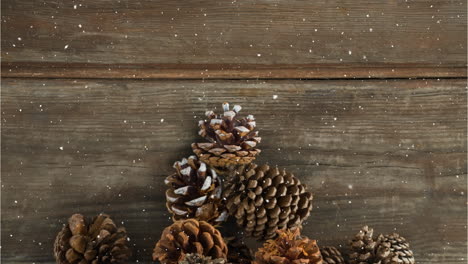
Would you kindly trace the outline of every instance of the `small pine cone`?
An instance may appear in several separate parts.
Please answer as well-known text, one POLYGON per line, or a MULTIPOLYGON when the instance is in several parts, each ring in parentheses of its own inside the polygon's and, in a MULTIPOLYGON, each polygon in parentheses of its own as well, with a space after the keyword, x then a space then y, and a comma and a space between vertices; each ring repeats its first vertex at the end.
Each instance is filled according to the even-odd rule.
POLYGON ((321 254, 316 242, 316 240, 310 240, 308 237, 300 238, 300 230, 297 228, 293 230, 278 230, 278 237, 274 240, 269 240, 264 244, 263 248, 260 248, 256 254, 254 264, 299 264, 303 263, 312 264, 321 264, 323 263, 321 254))
POLYGON ((206 257, 202 255, 196 254, 186 254, 182 260, 177 263, 180 264, 227 264, 225 260, 221 258, 215 259, 214 260, 210 257, 206 257))
POLYGON ((225 242, 227 243, 228 247, 228 260, 230 263, 239 264, 251 264, 251 263, 254 259, 252 250, 248 247, 247 246, 242 239, 234 236, 232 237, 225 238, 225 242))
POLYGON ((226 199, 226 206, 230 214, 235 216, 238 225, 244 227, 247 235, 252 236, 260 240, 275 238, 277 230, 302 226, 302 222, 307 219, 312 208, 312 194, 306 190, 306 186, 302 184, 294 175, 278 168, 270 168, 268 165, 258 166, 252 163, 247 166, 245 170, 229 180, 223 195, 226 199))
POLYGON ((373 229, 368 227, 369 226, 364 226, 355 236, 350 243, 350 247, 349 264, 357 264, 376 263, 376 255, 375 255, 377 243, 373 240, 373 229))
POLYGON ((165 183, 169 188, 166 192, 166 205, 168 209, 173 215, 173 220, 175 221, 183 219, 194 218, 200 221, 206 221, 210 223, 215 224, 225 221, 228 215, 222 204, 222 187, 221 180, 213 169, 208 169, 205 163, 199 161, 195 155, 174 164, 176 172, 166 178, 165 183))
POLYGON ((382 264, 393 263, 415 264, 415 261, 412 250, 410 248, 409 244, 404 237, 400 236, 397 232, 389 235, 379 235, 377 239, 377 243, 378 245, 377 249, 377 253, 382 260, 382 264))
POLYGON ((153 256, 154 261, 158 260, 164 264, 175 264, 182 260, 187 253, 195 253, 209 257, 226 259, 227 257, 228 249, 219 231, 210 224, 204 221, 197 221, 196 219, 178 220, 170 226, 164 229, 161 238, 157 243, 154 249, 153 256))
POLYGON ((241 119, 235 119, 236 115, 241 110, 241 106, 235 105, 230 111, 228 103, 223 103, 224 114, 218 115, 211 111, 206 111, 207 120, 199 120, 199 134, 209 142, 203 143, 192 143, 193 152, 200 158, 200 160, 217 169, 220 174, 225 174, 237 166, 251 163, 260 152, 256 147, 261 140, 258 136, 258 131, 255 131, 256 123, 254 118, 251 114, 241 119))
POLYGON ((323 264, 345 264, 345 261, 341 253, 337 248, 333 247, 327 247, 329 246, 320 248, 321 254, 323 258, 323 264))
POLYGON ((58 264, 102 264, 113 263, 117 264, 126 263, 131 254, 131 250, 126 246, 127 238, 126 230, 122 227, 118 228, 108 215, 102 214, 95 217, 90 221, 80 214, 74 214, 69 218, 68 223, 57 235, 54 245, 54 255, 58 264))

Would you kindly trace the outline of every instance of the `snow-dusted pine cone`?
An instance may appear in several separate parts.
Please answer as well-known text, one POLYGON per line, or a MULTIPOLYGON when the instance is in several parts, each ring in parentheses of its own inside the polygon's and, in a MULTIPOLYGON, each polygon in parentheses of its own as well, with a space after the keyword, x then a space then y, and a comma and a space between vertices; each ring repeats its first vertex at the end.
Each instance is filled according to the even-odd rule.
POLYGON ((344 264, 346 263, 341 253, 338 249, 334 247, 326 246, 327 247, 322 247, 320 248, 321 254, 323 258, 323 264, 344 264))
POLYGON ((193 152, 200 158, 200 160, 217 169, 220 174, 227 174, 234 167, 245 164, 251 163, 260 152, 256 147, 261 139, 258 135, 258 131, 255 131, 256 123, 254 117, 251 115, 237 120, 236 116, 242 108, 237 104, 230 110, 228 103, 223 103, 224 114, 218 115, 211 111, 206 111, 207 120, 199 120, 199 134, 209 142, 202 143, 192 143, 193 152))
POLYGON ((178 264, 227 264, 226 260, 221 258, 215 259, 210 258, 212 257, 206 257, 202 255, 198 254, 186 254, 184 257, 178 264))
POLYGON ((382 263, 383 264, 391 263, 395 263, 414 264, 415 261, 412 250, 410 248, 409 244, 404 237, 400 236, 397 232, 389 235, 384 235, 380 234, 377 239, 378 247, 377 251, 387 251, 386 248, 390 252, 389 257, 383 258, 382 263))
POLYGON ((174 164, 176 172, 166 178, 165 183, 169 188, 166 192, 166 204, 168 209, 173 215, 173 221, 184 219, 193 218, 202 221, 206 221, 212 224, 216 224, 227 219, 227 212, 222 204, 222 187, 221 180, 217 175, 215 171, 207 167, 205 163, 198 160, 196 156, 190 156, 190 157, 174 164))
POLYGON ((68 223, 59 233, 56 238, 54 245, 54 255, 58 264, 121 264, 126 263, 131 254, 131 250, 126 246, 127 238, 125 228, 121 227, 117 227, 110 217, 104 214, 100 214, 91 220, 87 219, 81 214, 74 214, 69 218, 68 223))
POLYGON ((322 256, 315 240, 311 240, 306 237, 300 238, 300 230, 297 228, 293 230, 278 230, 278 237, 273 240, 268 240, 263 247, 258 250, 255 256, 254 264, 318 264, 322 264, 322 256))
POLYGON ((228 248, 223 239, 220 232, 210 224, 204 221, 197 221, 196 219, 178 220, 170 226, 164 229, 160 239, 155 246, 153 253, 153 261, 159 261, 164 264, 175 264, 184 259, 185 255, 191 253, 196 253, 207 257, 227 259, 228 248))
POLYGON ((301 227, 302 223, 309 215, 312 208, 312 202, 313 196, 299 180, 292 174, 283 170, 279 170, 277 167, 271 168, 267 165, 258 166, 252 163, 234 177, 228 180, 223 196, 226 198, 226 206, 230 214, 235 216, 238 225, 244 227, 246 234, 254 237, 260 240, 272 238, 276 236, 276 231, 281 229, 301 227))

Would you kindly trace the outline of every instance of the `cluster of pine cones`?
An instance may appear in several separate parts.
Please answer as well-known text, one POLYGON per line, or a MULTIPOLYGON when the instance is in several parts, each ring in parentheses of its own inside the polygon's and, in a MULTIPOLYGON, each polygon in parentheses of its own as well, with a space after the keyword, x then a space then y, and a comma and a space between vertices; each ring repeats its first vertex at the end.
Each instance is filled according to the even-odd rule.
MULTIPOLYGON (((413 255, 406 240, 397 234, 372 236, 372 229, 364 227, 351 242, 349 256, 345 259, 339 250, 333 247, 325 247, 319 248, 316 241, 299 235, 303 222, 308 218, 312 207, 312 194, 300 180, 291 173, 268 165, 258 165, 252 162, 261 151, 257 147, 261 140, 256 129, 256 123, 252 114, 242 118, 237 118, 242 106, 236 105, 231 109, 228 103, 223 103, 223 114, 207 111, 205 120, 199 121, 199 135, 206 141, 192 144, 194 155, 176 162, 174 166, 175 172, 166 178, 166 204, 168 211, 172 214, 173 224, 164 230, 153 251, 153 260, 165 264, 312 264, 338 264, 342 263, 361 264, 414 263, 413 255), (259 240, 268 240, 254 255, 240 237, 223 238, 217 227, 222 225, 229 218, 233 219, 246 235, 259 240)), ((126 263, 132 254, 127 245, 127 235, 124 227, 117 227, 109 216, 101 214, 90 220, 79 214, 74 214, 56 237, 54 252, 58 264, 75 264, 126 263)))
POLYGON ((168 187, 166 192, 167 208, 172 213, 174 221, 192 218, 215 225, 221 224, 230 216, 236 219, 237 224, 245 230, 246 234, 259 240, 271 239, 277 235, 276 231, 288 228, 301 227, 303 221, 307 219, 312 208, 312 195, 302 183, 293 174, 268 165, 258 165, 252 162, 261 151, 257 147, 261 140, 256 129, 256 122, 253 115, 237 118, 242 106, 236 105, 231 108, 228 103, 223 103, 223 114, 217 114, 213 111, 206 111, 206 120, 199 120, 199 135, 204 138, 204 142, 192 144, 194 155, 174 163, 175 173, 167 177, 165 182, 168 187))

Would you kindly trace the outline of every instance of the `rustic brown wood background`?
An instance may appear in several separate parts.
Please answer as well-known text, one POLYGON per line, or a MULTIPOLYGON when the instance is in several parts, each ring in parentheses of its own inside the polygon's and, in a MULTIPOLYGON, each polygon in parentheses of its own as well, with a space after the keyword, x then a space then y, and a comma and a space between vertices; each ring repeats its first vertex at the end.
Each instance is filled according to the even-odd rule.
POLYGON ((164 206, 163 178, 172 172, 171 163, 190 154, 190 143, 197 140, 196 122, 207 109, 218 107, 224 101, 242 104, 244 112, 256 115, 263 142, 260 163, 277 164, 293 172, 315 192, 314 210, 304 230, 305 235, 318 239, 320 245, 346 246, 347 241, 364 223, 373 226, 378 233, 400 232, 410 240, 418 263, 467 263, 467 107, 466 56, 467 22, 466 1, 438 0, 403 0, 229 1, 123 1, 100 0, 62 1, 2 0, 2 64, 1 247, 3 263, 53 263, 52 244, 56 234, 71 213, 80 212, 89 216, 105 211, 127 227, 135 253, 133 261, 149 263, 151 251, 163 228, 171 222, 164 206))

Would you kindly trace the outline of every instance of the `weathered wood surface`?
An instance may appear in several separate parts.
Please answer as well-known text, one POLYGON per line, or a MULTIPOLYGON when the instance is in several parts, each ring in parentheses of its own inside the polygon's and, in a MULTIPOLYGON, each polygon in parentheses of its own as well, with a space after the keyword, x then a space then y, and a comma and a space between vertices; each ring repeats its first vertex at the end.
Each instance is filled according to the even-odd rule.
POLYGON ((242 78, 339 78, 396 77, 400 78, 417 77, 441 77, 466 76, 467 7, 465 1, 458 0, 410 1, 385 1, 375 0, 362 2, 321 0, 313 1, 203 1, 136 1, 88 0, 77 2, 57 1, 3 0, 2 5, 2 61, 13 64, 3 69, 4 76, 21 77, 37 76, 54 77, 66 75, 66 71, 60 70, 62 63, 85 63, 84 68, 70 72, 71 77, 113 78, 117 77, 136 78, 231 78, 237 75, 242 78), (26 67, 22 62, 34 63, 35 67, 26 67), (328 66, 339 70, 327 70, 328 66), (298 70, 284 70, 285 67, 298 70))
POLYGON ((7 63, 2 64, 2 71, 5 77, 28 78, 28 77, 39 78, 113 79, 243 79, 347 79, 400 78, 450 78, 466 76, 467 69, 463 67, 429 67, 425 65, 396 65, 378 64, 367 65, 363 64, 347 65, 333 64, 323 65, 319 64, 299 65, 258 65, 254 64, 232 65, 221 64, 201 65, 189 64, 183 65, 177 64, 163 65, 159 64, 155 65, 104 64, 66 63, 7 63))
POLYGON ((148 264, 152 247, 170 220, 165 208, 163 178, 170 173, 173 162, 190 154, 190 143, 197 140, 196 122, 208 108, 217 107, 225 100, 242 104, 244 114, 251 113, 256 116, 263 141, 261 145, 263 152, 258 162, 268 162, 291 170, 315 192, 315 207, 303 233, 318 239, 321 245, 342 245, 364 224, 373 225, 378 232, 388 233, 395 230, 403 234, 411 241, 418 263, 466 263, 466 187, 467 173, 466 80, 274 81, 152 81, 4 79, 2 89, 2 187, 2 262, 7 263, 52 263, 52 245, 55 234, 70 214, 80 212, 89 215, 105 212, 112 214, 116 221, 125 223, 135 250, 135 259, 148 264))

